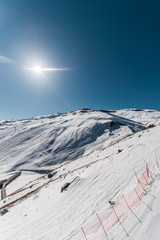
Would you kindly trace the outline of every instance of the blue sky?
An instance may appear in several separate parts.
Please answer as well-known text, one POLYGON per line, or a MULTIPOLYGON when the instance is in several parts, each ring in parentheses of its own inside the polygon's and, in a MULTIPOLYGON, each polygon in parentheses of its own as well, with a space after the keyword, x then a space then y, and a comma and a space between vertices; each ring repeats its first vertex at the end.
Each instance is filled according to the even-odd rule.
POLYGON ((160 5, 159 1, 97 0, 50 0, 0 0, 0 119, 17 119, 60 112, 65 112, 81 108, 106 109, 139 108, 144 108, 159 109, 160 95, 160 32, 159 24, 160 22, 160 5), (24 69, 38 65, 44 68, 69 68, 65 71, 45 71, 40 74, 24 69))

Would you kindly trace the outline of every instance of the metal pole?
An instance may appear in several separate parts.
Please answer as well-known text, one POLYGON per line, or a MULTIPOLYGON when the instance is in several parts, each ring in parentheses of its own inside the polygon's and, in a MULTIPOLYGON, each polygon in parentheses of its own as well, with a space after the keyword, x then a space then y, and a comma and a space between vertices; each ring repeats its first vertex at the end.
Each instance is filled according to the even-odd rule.
POLYGON ((108 238, 106 231, 100 218, 98 214, 96 214, 101 225, 106 236, 107 236, 107 240, 108 238))
POLYGON ((152 212, 153 210, 143 201, 142 201, 136 190, 137 189, 134 189, 140 201, 144 203, 152 212))
POLYGON ((81 229, 84 235, 86 240, 88 240, 83 228, 82 226, 81 229))
POLYGON ((145 177, 144 173, 142 173, 143 176, 145 180, 146 184, 148 184, 148 183, 145 177))
POLYGON ((147 175, 149 179, 149 170, 148 163, 146 161, 146 165, 147 175))
POLYGON ((127 236, 129 237, 129 235, 121 222, 113 206, 111 205, 116 216, 118 221, 121 225, 127 236))
POLYGON ((134 172, 135 174, 137 179, 141 186, 143 190, 144 192, 145 190, 138 177, 135 171, 134 172))
POLYGON ((142 222, 136 215, 132 210, 129 205, 125 197, 124 196, 123 194, 122 196, 127 206, 132 213, 138 220, 141 224, 142 222))

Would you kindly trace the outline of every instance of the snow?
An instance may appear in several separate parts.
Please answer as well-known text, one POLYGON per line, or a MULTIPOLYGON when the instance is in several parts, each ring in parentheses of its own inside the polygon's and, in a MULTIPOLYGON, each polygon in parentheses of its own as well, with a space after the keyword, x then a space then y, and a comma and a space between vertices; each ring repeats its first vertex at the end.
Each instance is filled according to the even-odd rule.
POLYGON ((0 139, 0 149, 1 157, 0 164, 1 162, 0 172, 13 171, 21 169, 38 168, 55 164, 60 164, 66 161, 73 160, 85 154, 89 154, 94 150, 99 150, 125 138, 130 135, 145 128, 146 127, 142 124, 126 118, 120 117, 110 113, 95 111, 85 111, 79 110, 77 111, 52 117, 45 117, 19 121, 7 121, 1 122, 0 127, 1 136, 0 139))
POLYGON ((155 121, 159 120, 160 116, 160 111, 153 110, 149 110, 145 109, 147 110, 133 109, 123 109, 125 110, 120 110, 116 111, 115 115, 116 114, 117 115, 125 118, 126 116, 129 119, 139 122, 143 123, 144 124, 148 124, 153 122, 157 122, 155 121))
POLYGON ((104 210, 109 207, 108 201, 112 199, 118 199, 125 193, 132 191, 136 184, 134 169, 139 176, 144 170, 147 161, 152 174, 152 183, 148 187, 149 194, 146 194, 143 199, 144 203, 140 202, 133 209, 134 213, 142 220, 141 224, 130 211, 121 220, 130 237, 127 237, 121 225, 117 223, 108 233, 108 239, 133 239, 139 240, 150 239, 157 240, 160 232, 158 227, 160 212, 159 204, 160 196, 160 172, 159 168, 160 160, 160 126, 159 122, 160 116, 160 111, 150 110, 135 111, 135 109, 128 109, 110 112, 86 110, 78 110, 70 113, 39 117, 33 119, 5 121, 0 121, 0 150, 1 156, 0 163, 1 181, 18 169, 23 172, 17 179, 7 186, 6 190, 8 195, 6 199, 0 201, 0 207, 10 204, 7 208, 8 212, 0 217, 0 239, 5 240, 15 239, 16 240, 38 239, 68 240, 95 217, 96 213, 104 210), (46 174, 36 171, 36 169, 48 169, 57 172, 50 180, 46 174), (61 192, 61 188, 65 183, 73 181, 67 191, 61 192), (154 122, 155 127, 148 129, 147 126, 154 122), (154 211, 150 211, 147 206, 151 207, 154 211), (150 194, 157 196, 155 200, 150 194))

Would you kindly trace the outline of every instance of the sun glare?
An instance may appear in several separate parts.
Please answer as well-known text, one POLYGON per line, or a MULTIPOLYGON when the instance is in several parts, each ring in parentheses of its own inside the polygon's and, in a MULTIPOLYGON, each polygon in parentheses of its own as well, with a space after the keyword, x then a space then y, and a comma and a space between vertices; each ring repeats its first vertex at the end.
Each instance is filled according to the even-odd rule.
POLYGON ((28 70, 30 70, 37 74, 39 74, 43 72, 44 71, 61 71, 72 70, 69 68, 43 68, 38 65, 33 66, 35 67, 25 68, 23 69, 28 70))
POLYGON ((34 69, 35 73, 40 73, 41 71, 41 67, 39 66, 35 66, 34 69))

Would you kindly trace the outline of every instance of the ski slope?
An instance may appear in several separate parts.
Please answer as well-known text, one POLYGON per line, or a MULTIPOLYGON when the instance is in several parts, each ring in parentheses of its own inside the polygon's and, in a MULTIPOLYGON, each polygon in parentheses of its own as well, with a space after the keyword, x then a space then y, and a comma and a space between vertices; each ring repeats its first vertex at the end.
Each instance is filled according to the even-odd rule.
POLYGON ((114 199, 118 199, 125 193, 133 190, 136 184, 134 170, 140 175, 145 167, 145 163, 148 162, 151 173, 151 184, 147 187, 150 194, 145 195, 143 200, 146 204, 140 202, 133 208, 136 215, 141 219, 142 223, 138 222, 132 213, 128 212, 121 220, 129 236, 128 238, 120 224, 116 224, 108 233, 108 239, 132 239, 141 240, 158 239, 160 229, 158 227, 160 212, 159 204, 160 196, 160 173, 159 169, 160 163, 160 112, 152 110, 144 110, 138 111, 134 109, 125 109, 127 110, 111 111, 78 110, 70 113, 48 116, 39 117, 26 120, 22 120, 0 121, 0 154, 1 152, 0 164, 1 180, 11 175, 16 171, 22 171, 20 176, 14 181, 6 187, 7 195, 6 199, 0 201, 0 212, 4 207, 8 212, 0 216, 0 239, 4 240, 15 239, 13 240, 34 239, 69 240, 84 226, 93 219, 96 213, 109 207, 108 201, 114 199), (39 170, 50 170, 56 173, 50 180, 45 172, 39 172, 39 170), (60 192, 62 187, 66 182, 72 182, 67 191, 60 192), (154 128, 148 128, 149 124, 155 124, 154 128), (149 211, 148 205, 154 211, 149 211), (151 194, 157 198, 154 198, 150 195, 151 194))

